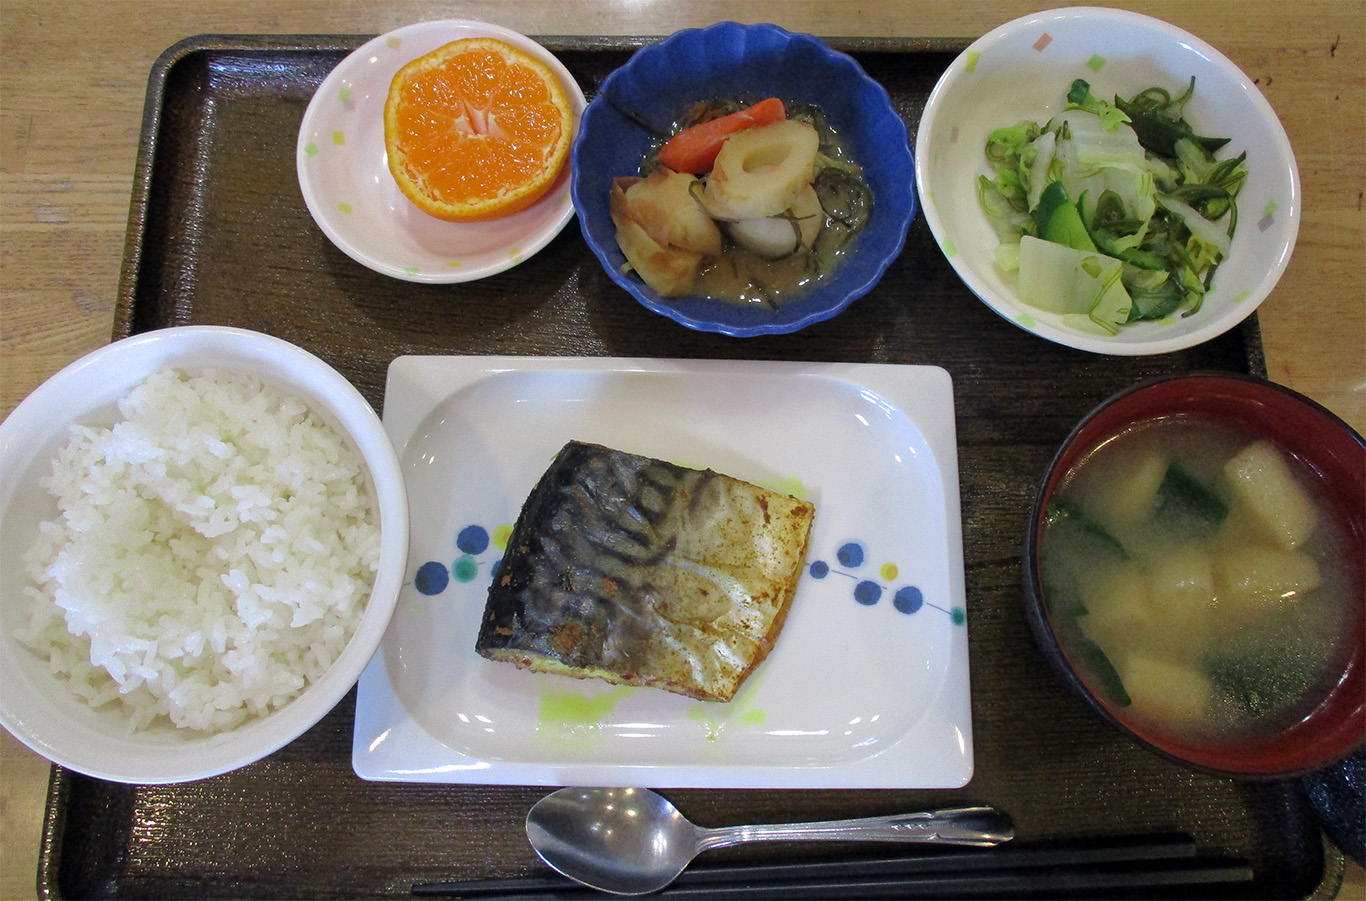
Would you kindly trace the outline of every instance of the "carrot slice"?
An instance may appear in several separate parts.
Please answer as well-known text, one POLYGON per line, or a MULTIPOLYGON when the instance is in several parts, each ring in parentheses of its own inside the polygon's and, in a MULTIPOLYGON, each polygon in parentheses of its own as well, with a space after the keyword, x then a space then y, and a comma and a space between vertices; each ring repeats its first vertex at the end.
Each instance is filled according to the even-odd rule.
POLYGON ((663 145, 659 152, 660 163, 675 171, 699 175, 709 172, 725 140, 736 132, 749 128, 773 124, 786 118, 785 108, 781 99, 775 97, 762 100, 742 110, 684 129, 663 145))

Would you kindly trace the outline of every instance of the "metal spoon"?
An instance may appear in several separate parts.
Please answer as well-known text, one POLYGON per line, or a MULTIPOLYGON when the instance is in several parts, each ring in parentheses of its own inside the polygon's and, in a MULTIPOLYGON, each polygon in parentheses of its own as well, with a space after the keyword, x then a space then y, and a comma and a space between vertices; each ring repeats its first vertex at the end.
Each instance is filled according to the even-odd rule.
POLYGON ((688 821, 668 800, 646 788, 568 788, 557 790, 532 806, 525 825, 530 843, 542 860, 560 873, 595 889, 622 895, 644 894, 666 887, 703 851, 753 841, 864 841, 931 842, 988 847, 1014 838, 1012 819, 990 807, 966 807, 869 818, 788 824, 701 828, 688 821))

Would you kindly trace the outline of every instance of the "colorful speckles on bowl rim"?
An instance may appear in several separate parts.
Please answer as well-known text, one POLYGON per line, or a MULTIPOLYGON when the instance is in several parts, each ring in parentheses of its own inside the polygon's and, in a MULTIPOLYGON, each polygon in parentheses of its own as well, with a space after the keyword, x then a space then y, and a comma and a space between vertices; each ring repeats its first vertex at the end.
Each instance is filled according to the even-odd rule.
POLYGON ((393 278, 422 283, 456 283, 484 278, 525 262, 552 240, 575 215, 569 195, 569 165, 548 191, 533 207, 500 219, 478 223, 448 223, 425 214, 402 195, 388 170, 384 145, 383 109, 392 77, 403 64, 456 39, 480 36, 496 37, 527 51, 546 63, 560 80, 573 107, 576 129, 586 101, 574 78, 549 50, 521 34, 485 22, 446 20, 414 24, 370 40, 340 62, 321 83, 304 114, 297 143, 296 164, 300 188, 310 212, 321 231, 339 249, 360 264, 393 278))
POLYGON ((571 358, 401 357, 390 366, 383 421, 401 459, 412 508, 409 572, 383 647, 359 683, 353 752, 355 772, 373 780, 514 784, 620 784, 623 779, 677 787, 856 787, 949 788, 964 785, 973 771, 965 596, 952 384, 945 370, 924 366, 571 358), (571 438, 712 469, 811 500, 818 509, 807 556, 785 628, 771 654, 727 705, 701 702, 668 693, 524 671, 477 656, 473 645, 490 585, 525 497, 559 448, 571 438), (820 433, 821 441, 792 441, 794 429, 820 433))

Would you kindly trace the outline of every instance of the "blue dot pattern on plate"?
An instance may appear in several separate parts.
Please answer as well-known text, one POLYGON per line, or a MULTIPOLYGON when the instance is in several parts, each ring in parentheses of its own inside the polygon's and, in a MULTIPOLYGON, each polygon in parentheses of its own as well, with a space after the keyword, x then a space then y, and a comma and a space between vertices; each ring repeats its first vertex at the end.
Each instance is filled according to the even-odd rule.
MULTIPOLYGON (((823 580, 834 574, 850 579, 854 582, 852 593, 853 600, 863 606, 877 606, 890 592, 890 606, 897 612, 908 615, 916 614, 927 606, 923 591, 913 584, 894 582, 899 569, 893 564, 882 564, 876 578, 869 578, 857 571, 863 569, 869 557, 862 541, 852 540, 842 544, 834 551, 834 567, 829 562, 819 559, 810 563, 807 570, 812 579, 823 580)), ((947 614, 955 625, 963 626, 967 620, 963 607, 948 608, 937 604, 927 604, 931 608, 947 614)))
MULTIPOLYGON (((854 572, 863 568, 869 558, 862 541, 852 540, 839 545, 834 554, 835 568, 823 559, 813 560, 805 569, 813 580, 824 580, 833 574, 853 580, 852 598, 858 604, 870 607, 878 605, 890 592, 890 607, 899 613, 909 615, 917 614, 926 606, 947 614, 954 625, 963 626, 966 620, 965 610, 961 607, 948 608, 937 604, 928 604, 919 586, 906 583, 894 584, 899 568, 888 562, 879 567, 878 578, 868 578, 854 572)), ((491 580, 501 558, 486 561, 481 559, 493 547, 489 531, 481 525, 472 524, 459 529, 455 539, 455 546, 459 554, 450 565, 440 561, 426 561, 419 566, 413 578, 413 587, 423 595, 434 596, 443 593, 451 582, 471 583, 484 571, 491 580)))
POLYGON ((423 595, 433 596, 443 593, 451 582, 469 583, 478 578, 481 571, 487 572, 491 576, 501 559, 481 560, 492 545, 490 534, 484 527, 477 525, 467 525, 456 534, 455 547, 459 553, 450 564, 439 561, 426 561, 419 566, 413 578, 413 587, 423 595))

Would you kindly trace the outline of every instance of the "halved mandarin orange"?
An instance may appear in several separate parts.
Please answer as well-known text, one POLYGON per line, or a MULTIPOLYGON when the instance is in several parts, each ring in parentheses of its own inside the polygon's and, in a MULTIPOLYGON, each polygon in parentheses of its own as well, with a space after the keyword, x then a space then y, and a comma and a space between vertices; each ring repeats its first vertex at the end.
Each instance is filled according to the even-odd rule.
POLYGON ((447 221, 478 221, 502 217, 530 206, 548 190, 567 161, 572 137, 572 109, 559 79, 544 63, 513 45, 493 38, 477 37, 454 41, 406 64, 393 77, 385 106, 384 121, 388 166, 402 192, 423 211, 447 221))

